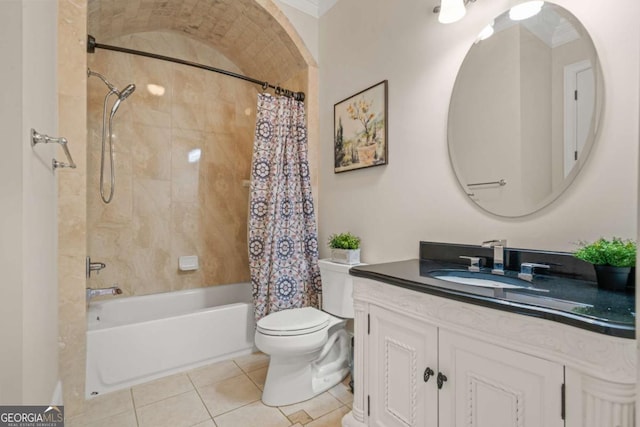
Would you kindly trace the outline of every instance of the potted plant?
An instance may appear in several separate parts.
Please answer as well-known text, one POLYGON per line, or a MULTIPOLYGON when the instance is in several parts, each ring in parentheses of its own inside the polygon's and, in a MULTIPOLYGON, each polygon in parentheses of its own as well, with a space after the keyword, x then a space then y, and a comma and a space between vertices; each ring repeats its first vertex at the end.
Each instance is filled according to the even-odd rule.
POLYGON ((630 275, 633 267, 635 267, 636 259, 636 243, 631 240, 625 240, 615 237, 611 240, 601 238, 592 243, 581 242, 581 248, 573 255, 577 258, 593 264, 595 269, 599 287, 612 290, 625 290, 628 283, 634 283, 628 279, 633 279, 630 275))
POLYGON ((336 234, 332 234, 329 238, 328 244, 331 249, 331 260, 335 262, 346 264, 360 264, 360 238, 348 232, 344 233, 336 234))

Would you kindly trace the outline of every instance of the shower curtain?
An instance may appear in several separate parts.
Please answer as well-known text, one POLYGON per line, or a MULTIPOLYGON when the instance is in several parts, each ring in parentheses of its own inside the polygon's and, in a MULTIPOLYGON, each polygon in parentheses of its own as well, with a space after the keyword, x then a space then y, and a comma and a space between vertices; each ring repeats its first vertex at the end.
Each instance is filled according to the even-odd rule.
POLYGON ((257 118, 252 166, 249 223, 249 259, 256 321, 274 311, 309 306, 318 307, 321 290, 321 281, 318 263, 318 239, 307 157, 307 130, 305 120, 304 103, 287 97, 263 93, 258 95, 257 118))

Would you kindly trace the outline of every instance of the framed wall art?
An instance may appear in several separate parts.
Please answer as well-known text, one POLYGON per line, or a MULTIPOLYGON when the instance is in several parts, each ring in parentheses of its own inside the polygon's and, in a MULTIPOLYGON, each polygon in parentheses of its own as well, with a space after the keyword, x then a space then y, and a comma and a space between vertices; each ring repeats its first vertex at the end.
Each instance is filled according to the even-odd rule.
POLYGON ((334 105, 334 172, 338 173, 375 166, 385 165, 388 161, 388 152, 387 93, 388 81, 385 80, 343 100, 334 105))

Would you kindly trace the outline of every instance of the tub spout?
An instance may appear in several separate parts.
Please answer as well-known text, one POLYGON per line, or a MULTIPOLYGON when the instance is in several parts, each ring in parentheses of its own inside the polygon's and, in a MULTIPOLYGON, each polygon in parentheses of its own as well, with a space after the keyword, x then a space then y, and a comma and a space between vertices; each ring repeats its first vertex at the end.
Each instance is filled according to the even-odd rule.
POLYGON ((86 288, 86 300, 88 305, 91 299, 98 296, 109 295, 117 295, 122 294, 122 290, 116 285, 108 288, 102 288, 94 289, 86 288))

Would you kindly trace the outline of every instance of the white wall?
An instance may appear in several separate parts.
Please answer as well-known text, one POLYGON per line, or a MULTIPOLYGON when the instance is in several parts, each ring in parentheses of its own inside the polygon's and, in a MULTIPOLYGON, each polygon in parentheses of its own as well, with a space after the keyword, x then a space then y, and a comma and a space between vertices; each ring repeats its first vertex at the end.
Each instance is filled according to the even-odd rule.
POLYGON ((22 21, 15 18, 21 16, 21 5, 19 0, 0 2, 0 54, 3 59, 3 65, 0 69, 0 81, 12 83, 3 85, 3 94, 0 98, 0 127, 4 137, 0 171, 0 268, 2 272, 0 290, 0 340, 3 348, 0 352, 0 404, 16 403, 21 401, 22 393, 21 375, 22 371, 22 191, 22 142, 23 138, 21 125, 23 112, 15 106, 20 104, 22 93, 22 55, 19 35, 22 31, 22 21))
POLYGON ((3 134, 3 150, 0 171, 0 266, 2 281, 0 288, 0 340, 2 347, 0 354, 0 404, 49 404, 58 381, 57 308, 57 258, 56 177, 51 168, 51 159, 57 155, 54 145, 30 147, 30 127, 54 136, 57 128, 56 41, 57 15, 56 2, 45 0, 5 0, 0 3, 0 54, 3 58, 3 65, 0 69, 0 79, 3 83, 3 95, 0 102, 0 128, 3 134))
MULTIPOLYGON (((640 408, 640 369, 637 372, 636 399, 636 408, 640 408)), ((637 352, 637 365, 635 366, 640 366, 640 339, 636 338, 637 352)), ((640 32, 635 36, 638 40, 638 45, 636 49, 640 56, 640 32)), ((638 313, 640 309, 640 298, 636 298, 636 313, 638 313)), ((640 317, 636 317, 636 330, 640 330, 640 317)), ((640 192, 638 195, 638 200, 636 201, 636 205, 640 210, 640 192)), ((636 265, 640 265, 640 253, 637 253, 636 265)), ((640 72, 636 77, 640 85, 640 72)), ((640 218, 638 218, 638 229, 640 229, 640 218)), ((637 126, 640 135, 640 121, 637 126)), ((640 241, 640 233, 637 237, 637 241, 640 241)), ((639 146, 640 144, 640 138, 637 138, 639 146)), ((639 178, 639 187, 640 185, 640 176, 639 178)))
POLYGON ((419 240, 477 244, 490 238, 506 238, 510 247, 562 250, 575 250, 574 241, 605 236, 635 237, 637 224, 639 75, 640 3, 635 0, 619 0, 614 9, 608 0, 555 0, 576 16, 590 32, 601 59, 605 84, 604 114, 599 138, 584 168, 573 184, 558 200, 535 214, 517 219, 505 219, 486 213, 469 200, 458 185, 448 158, 446 128, 449 99, 458 68, 475 37, 490 20, 520 0, 501 0, 472 3, 463 21, 449 25, 440 25, 431 10, 433 4, 419 0, 342 0, 320 19, 320 103, 321 147, 319 217, 320 240, 324 242, 331 233, 350 230, 363 238, 363 261, 378 262, 417 257, 419 240), (389 165, 335 175, 333 172, 333 103, 384 79, 389 79, 389 165))
POLYGON ((317 18, 287 4, 279 0, 273 1, 279 6, 282 11, 296 29, 299 35, 305 44, 307 48, 317 63, 319 57, 319 46, 318 42, 319 32, 318 20, 317 18))

